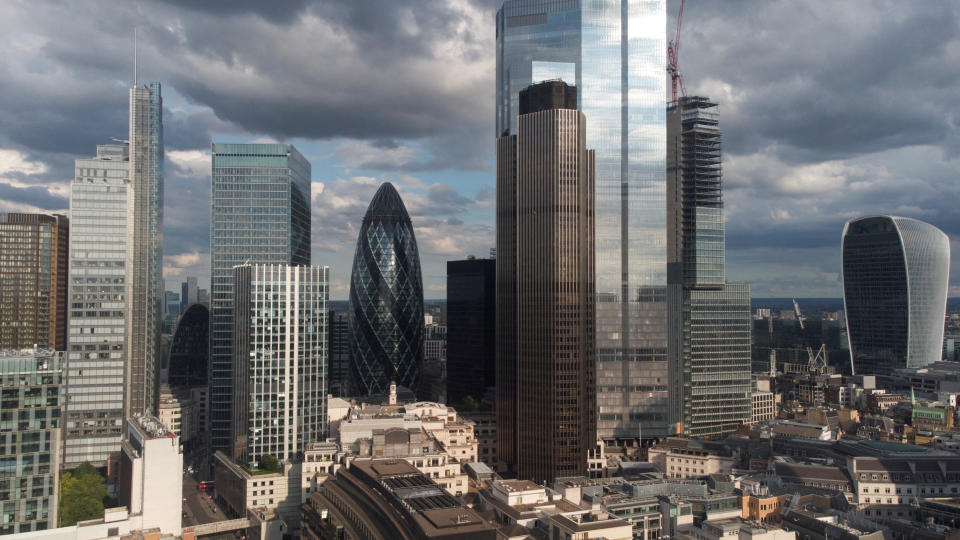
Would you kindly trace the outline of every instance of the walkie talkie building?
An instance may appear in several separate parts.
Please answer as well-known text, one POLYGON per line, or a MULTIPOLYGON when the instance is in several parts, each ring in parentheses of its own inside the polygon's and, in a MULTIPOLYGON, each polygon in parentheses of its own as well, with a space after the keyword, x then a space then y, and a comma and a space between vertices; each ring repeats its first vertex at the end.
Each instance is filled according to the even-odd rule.
POLYGON ((843 232, 842 257, 844 300, 850 348, 856 375, 888 374, 895 369, 907 367, 922 367, 941 359, 949 273, 950 247, 948 237, 936 227, 914 219, 889 216, 868 216, 848 221, 843 232))
POLYGON ((391 380, 416 392, 418 388, 424 349, 424 323, 422 279, 420 261, 412 224, 402 200, 392 184, 384 183, 375 194, 364 217, 358 238, 351 276, 349 313, 351 334, 352 379, 357 395, 387 394, 391 380))

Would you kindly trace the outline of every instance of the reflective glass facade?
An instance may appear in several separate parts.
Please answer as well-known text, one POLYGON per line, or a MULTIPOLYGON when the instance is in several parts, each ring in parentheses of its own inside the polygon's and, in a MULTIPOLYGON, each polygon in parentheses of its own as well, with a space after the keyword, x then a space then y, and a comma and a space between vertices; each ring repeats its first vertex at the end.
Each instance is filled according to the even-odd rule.
POLYGON ((159 391, 159 374, 161 362, 161 329, 165 298, 162 280, 163 166, 164 157, 161 90, 160 83, 155 82, 130 89, 129 144, 129 185, 127 219, 127 268, 126 295, 128 299, 125 339, 127 356, 125 378, 126 388, 124 410, 127 418, 140 413, 155 414, 159 391))
POLYGON ((665 120, 666 72, 666 0, 508 0, 497 14, 497 136, 516 133, 519 91, 540 79, 561 78, 578 88, 578 107, 587 119, 586 147, 596 150, 596 304, 598 436, 611 440, 666 436, 667 405, 665 120))
POLYGON ((496 259, 468 259, 447 262, 447 402, 454 405, 460 405, 468 395, 479 401, 483 400, 488 388, 495 386, 496 259))
POLYGON ((126 360, 125 341, 127 307, 126 284, 129 175, 128 146, 118 145, 98 145, 96 158, 76 160, 75 175, 70 187, 70 212, 71 218, 68 340, 65 372, 66 396, 64 407, 64 463, 68 469, 87 461, 98 467, 105 466, 109 453, 119 451, 123 431, 124 381, 126 360))
POLYGON ((310 265, 310 224, 311 168, 309 162, 290 144, 250 144, 216 143, 212 147, 211 240, 210 359, 210 432, 213 448, 231 449, 233 362, 233 267, 244 264, 277 264, 310 265))
POLYGON ((870 216, 852 220, 846 224, 843 235, 842 258, 845 310, 851 353, 857 375, 885 374, 895 369, 906 367, 921 367, 941 359, 949 272, 950 248, 948 237, 936 227, 914 219, 888 216, 870 216))
POLYGON ((178 320, 172 337, 169 356, 168 371, 168 385, 173 388, 188 388, 202 386, 208 386, 209 356, 209 310, 205 304, 192 304, 178 320))
POLYGON ((3 415, 0 419, 0 516, 0 535, 57 528, 57 477, 59 473, 60 431, 60 406, 62 402, 62 352, 29 349, 24 351, 10 350, 0 351, 0 387, 3 415))
POLYGON ((358 238, 351 276, 349 306, 352 365, 352 383, 356 386, 354 394, 372 395, 388 393, 391 380, 415 392, 419 391, 420 375, 424 354, 424 321, 421 267, 413 227, 402 200, 392 184, 384 182, 374 196, 363 219, 358 238))
POLYGON ((235 460, 258 467, 262 456, 269 454, 281 460, 291 460, 302 454, 308 444, 323 440, 326 435, 326 378, 328 365, 327 334, 328 267, 277 265, 243 265, 235 268, 234 307, 236 311, 234 336, 235 362, 234 400, 235 460))

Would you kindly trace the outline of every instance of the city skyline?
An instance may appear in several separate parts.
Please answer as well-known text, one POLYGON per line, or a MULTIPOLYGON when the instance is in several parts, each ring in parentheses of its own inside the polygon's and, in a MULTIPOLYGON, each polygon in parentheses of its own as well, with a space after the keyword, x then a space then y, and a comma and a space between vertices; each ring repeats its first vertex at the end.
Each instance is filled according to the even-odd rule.
MULTIPOLYGON (((3 61, 11 74, 0 110, 6 129, 0 135, 0 211, 65 211, 73 159, 87 156, 95 145, 126 133, 125 94, 132 75, 131 32, 117 30, 139 25, 141 78, 164 82, 167 172, 164 250, 167 282, 209 275, 209 254, 202 210, 208 206, 209 142, 272 139, 296 144, 314 165, 314 257, 331 266, 331 300, 347 298, 352 245, 365 204, 381 181, 393 181, 408 204, 422 249, 426 298, 444 297, 444 262, 485 253, 493 243, 493 145, 483 138, 493 130, 493 15, 502 2, 490 0, 437 6, 397 3, 375 14, 360 6, 291 6, 279 11, 242 6, 229 16, 173 3, 143 2, 73 14, 79 22, 95 15, 114 30, 92 38, 77 29, 57 33, 43 21, 53 6, 41 3, 29 11, 7 6, 5 45, 22 53, 3 61), (304 51, 282 60, 257 54, 233 36, 253 34, 272 44, 286 38, 304 51), (312 89, 308 94, 287 83, 269 87, 266 82, 306 65, 308 55, 343 56, 325 69, 302 69, 293 80, 312 89), (329 72, 348 73, 342 64, 362 66, 354 77, 329 77, 329 72), (56 87, 83 80, 77 92, 63 97, 56 87), (328 38, 334 29, 348 37, 346 46, 328 38), (428 32, 419 18, 450 32, 428 32), (237 62, 214 51, 234 50, 237 62), (269 115, 260 111, 288 101, 269 115), (449 84, 431 84, 439 76, 449 84), (393 77, 395 85, 377 84, 393 77)), ((689 94, 711 95, 727 120, 724 168, 728 182, 728 279, 751 282, 754 296, 841 296, 839 243, 843 222, 857 215, 892 213, 930 221, 954 238, 960 230, 960 211, 942 195, 956 193, 958 131, 943 111, 927 104, 956 95, 956 75, 932 68, 946 61, 956 40, 957 9, 946 2, 918 6, 823 5, 794 10, 782 3, 688 3, 680 62, 689 94), (824 51, 843 58, 824 65, 824 51), (856 65, 859 69, 839 71, 835 65, 856 65), (841 34, 847 47, 831 40, 841 34), (907 44, 891 51, 889 43, 907 44)), ((678 2, 669 0, 667 30, 672 33, 678 2)))

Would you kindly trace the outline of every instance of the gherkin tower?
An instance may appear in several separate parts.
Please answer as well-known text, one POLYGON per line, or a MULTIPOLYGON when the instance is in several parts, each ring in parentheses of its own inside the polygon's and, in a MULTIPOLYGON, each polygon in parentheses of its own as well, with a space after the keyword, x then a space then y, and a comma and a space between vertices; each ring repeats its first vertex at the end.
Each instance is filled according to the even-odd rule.
POLYGON ((351 276, 349 316, 351 333, 352 377, 355 394, 386 394, 391 380, 414 391, 418 388, 424 343, 423 291, 420 262, 412 224, 402 200, 392 184, 383 183, 371 201, 364 217, 358 238, 351 276))

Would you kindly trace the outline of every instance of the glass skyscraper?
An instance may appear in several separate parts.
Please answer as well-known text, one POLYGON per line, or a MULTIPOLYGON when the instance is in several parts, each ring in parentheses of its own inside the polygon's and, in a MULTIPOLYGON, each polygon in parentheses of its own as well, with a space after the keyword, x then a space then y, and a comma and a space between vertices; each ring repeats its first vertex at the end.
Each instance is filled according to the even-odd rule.
POLYGON ((719 127, 718 106, 706 97, 681 97, 667 108, 667 239, 669 347, 671 421, 683 435, 717 438, 736 430, 737 426, 750 420, 752 410, 750 289, 746 283, 725 283, 725 235, 722 193, 722 133, 719 127))
POLYGON ((354 394, 372 395, 388 393, 391 380, 419 394, 420 374, 424 356, 424 324, 423 293, 420 261, 412 223, 401 198, 392 184, 384 182, 375 194, 363 219, 358 237, 351 277, 349 303, 352 372, 351 383, 356 386, 354 394))
POLYGON ((946 303, 949 276, 950 246, 948 237, 936 227, 914 219, 890 216, 868 216, 849 221, 843 230, 842 261, 845 312, 851 354, 856 375, 883 375, 899 368, 924 366, 942 359, 946 303))
POLYGON ((245 264, 275 264, 310 265, 310 232, 311 168, 309 162, 290 144, 251 144, 215 143, 212 148, 211 241, 210 360, 210 434, 213 448, 227 449, 232 447, 233 353, 233 306, 234 266, 245 264))
POLYGON ((235 460, 257 466, 263 456, 269 454, 281 460, 290 460, 303 453, 308 444, 323 440, 327 432, 326 399, 328 358, 327 321, 327 302, 329 294, 328 267, 261 264, 237 266, 234 270, 235 347, 234 428, 235 460))
POLYGON ((520 90, 535 82, 558 78, 578 88, 578 107, 587 119, 586 146, 596 151, 595 222, 597 385, 598 436, 608 441, 660 437, 667 435, 666 196, 665 168, 666 28, 666 0, 507 0, 497 14, 496 136, 516 134, 520 90))
POLYGON ((124 409, 127 418, 140 413, 155 414, 159 390, 159 373, 161 361, 161 329, 165 298, 162 280, 163 167, 164 157, 161 88, 159 82, 130 88, 129 143, 129 185, 127 215, 127 266, 126 297, 128 301, 126 325, 126 387, 124 409))
POLYGON ((74 178, 70 186, 70 264, 68 341, 65 371, 66 395, 64 402, 64 465, 69 469, 87 461, 98 467, 105 466, 110 453, 119 450, 123 434, 125 355, 126 286, 129 173, 128 148, 126 144, 97 145, 97 157, 76 160, 74 178))

